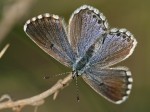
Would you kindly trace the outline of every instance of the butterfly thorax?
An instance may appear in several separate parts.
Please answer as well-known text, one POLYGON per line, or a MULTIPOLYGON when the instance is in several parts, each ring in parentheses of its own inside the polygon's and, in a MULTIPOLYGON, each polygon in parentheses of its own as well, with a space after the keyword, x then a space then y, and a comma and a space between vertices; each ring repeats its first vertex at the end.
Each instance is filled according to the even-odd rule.
POLYGON ((90 68, 91 64, 90 63, 90 58, 92 58, 92 57, 96 52, 97 54, 98 49, 102 48, 101 47, 101 45, 105 39, 105 37, 104 39, 105 35, 104 33, 102 37, 100 36, 92 43, 88 43, 92 46, 88 46, 90 47, 85 51, 82 53, 78 54, 79 56, 76 60, 76 61, 73 65, 73 69, 74 73, 73 78, 76 74, 76 76, 82 75, 85 71, 86 69, 90 68))
POLYGON ((73 77, 82 75, 84 72, 86 68, 88 68, 87 64, 88 62, 88 57, 85 57, 77 59, 75 64, 73 66, 73 77))
POLYGON ((94 52, 94 47, 95 49, 94 43, 93 45, 89 47, 89 48, 82 57, 77 58, 75 63, 73 65, 73 77, 82 75, 84 72, 84 71, 90 67, 89 64, 89 60, 92 56, 92 55, 94 52))

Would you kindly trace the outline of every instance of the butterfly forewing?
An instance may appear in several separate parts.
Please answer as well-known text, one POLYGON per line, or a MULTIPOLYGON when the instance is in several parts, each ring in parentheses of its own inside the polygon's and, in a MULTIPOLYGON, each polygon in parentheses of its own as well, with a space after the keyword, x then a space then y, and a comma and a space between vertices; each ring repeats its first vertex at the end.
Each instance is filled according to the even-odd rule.
POLYGON ((46 14, 40 15, 36 17, 32 18, 32 19, 27 21, 24 27, 24 30, 31 39, 41 48, 47 53, 54 58, 63 64, 69 67, 71 66, 75 59, 75 56, 67 39, 67 35, 66 33, 64 24, 62 18, 61 18, 56 15, 51 15, 47 13, 46 14))
POLYGON ((125 29, 121 29, 119 30, 115 28, 113 29, 106 35, 104 40, 103 41, 101 48, 98 50, 96 54, 94 54, 90 60, 90 64, 94 66, 101 67, 107 67, 115 64, 125 59, 131 55, 137 43, 136 39, 133 36, 130 32, 125 29))
POLYGON ((87 73, 83 75, 82 76, 85 82, 99 94, 100 94, 104 97, 110 101, 114 103, 119 104, 125 101, 130 93, 130 91, 132 86, 131 82, 132 84, 131 72, 126 68, 121 67, 117 68, 112 68, 100 69, 99 67, 99 70, 95 69, 89 69, 85 72, 87 73))
POLYGON ((108 26, 105 16, 96 9, 92 7, 84 5, 76 10, 75 11, 72 15, 69 22, 69 29, 68 33, 70 42, 72 47, 76 53, 77 53, 79 57, 83 57, 88 49, 92 45, 97 41, 103 38, 103 34, 105 34, 108 26))

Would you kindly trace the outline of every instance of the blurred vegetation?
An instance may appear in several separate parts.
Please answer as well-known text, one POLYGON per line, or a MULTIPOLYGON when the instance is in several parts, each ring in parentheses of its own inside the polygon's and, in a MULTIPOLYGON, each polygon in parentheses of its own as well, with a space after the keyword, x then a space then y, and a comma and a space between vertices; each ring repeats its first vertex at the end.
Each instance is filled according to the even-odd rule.
MULTIPOLYGON (((40 93, 49 88, 59 79, 63 77, 56 77, 50 80, 44 80, 42 76, 49 75, 54 75, 60 73, 66 72, 71 70, 56 61, 45 53, 29 39, 23 30, 23 25, 28 19, 43 13, 47 12, 59 15, 65 18, 67 24, 70 16, 74 10, 84 4, 92 5, 100 10, 106 16, 109 23, 111 27, 126 28, 133 33, 138 42, 138 44, 132 56, 126 60, 118 64, 119 66, 123 65, 129 67, 132 72, 134 80, 133 87, 131 94, 128 100, 124 103, 120 105, 116 105, 111 103, 107 101, 96 93, 80 78, 79 83, 79 87, 80 101, 78 104, 76 101, 76 95, 75 80, 66 88, 60 93, 57 99, 54 102, 51 97, 46 100, 46 103, 39 108, 38 112, 98 112, 149 112, 150 110, 149 103, 150 105, 150 75, 148 71, 148 67, 150 64, 150 50, 149 52, 150 46, 150 36, 149 38, 150 32, 150 1, 148 0, 96 0, 39 0, 35 2, 29 13, 24 16, 22 20, 18 21, 11 31, 0 46, 1 50, 5 44, 9 42, 11 44, 8 50, 4 56, 0 61, 0 96, 7 93, 11 95, 14 100, 26 98, 40 93)), ((2 18, 2 13, 5 6, 6 2, 5 0, 0 0, 0 18, 2 18)), ((23 109, 23 112, 33 112, 33 107, 27 107, 23 109)), ((1 110, 4 112, 10 112, 10 110, 1 110)), ((9 0, 10 3, 14 0, 9 0)))

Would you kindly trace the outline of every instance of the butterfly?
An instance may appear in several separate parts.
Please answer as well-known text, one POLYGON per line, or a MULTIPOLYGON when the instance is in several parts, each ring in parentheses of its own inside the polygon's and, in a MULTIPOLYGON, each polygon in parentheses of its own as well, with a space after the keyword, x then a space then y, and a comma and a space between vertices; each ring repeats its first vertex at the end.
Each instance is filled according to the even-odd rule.
POLYGON ((79 8, 75 10, 71 16, 69 21, 69 25, 67 26, 62 18, 57 15, 47 13, 34 17, 26 22, 24 26, 24 30, 29 37, 42 49, 48 54, 55 59, 64 65, 72 69, 72 77, 76 78, 80 75, 86 83, 94 90, 112 103, 119 104, 125 101, 128 97, 131 91, 133 79, 132 79, 130 70, 126 67, 110 67, 124 60, 130 56, 133 52, 137 44, 137 42, 133 35, 127 30, 123 28, 121 29, 113 28, 109 28, 109 26, 105 16, 97 9, 91 6, 84 5, 79 8))

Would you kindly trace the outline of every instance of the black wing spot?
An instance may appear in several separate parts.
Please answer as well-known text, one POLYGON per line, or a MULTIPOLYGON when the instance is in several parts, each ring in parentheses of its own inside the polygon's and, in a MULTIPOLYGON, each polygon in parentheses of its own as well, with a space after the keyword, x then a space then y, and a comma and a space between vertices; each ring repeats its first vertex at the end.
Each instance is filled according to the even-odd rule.
POLYGON ((131 38, 129 36, 127 39, 127 42, 130 42, 131 40, 131 38))
POLYGON ((54 46, 54 44, 51 44, 50 46, 51 50, 54 46))
POLYGON ((126 38, 125 34, 124 36, 123 34, 123 38, 126 38))
POLYGON ((92 13, 89 11, 87 11, 87 14, 90 15, 92 13))
POLYGON ((119 36, 122 34, 120 33, 115 34, 118 36, 119 36))
POLYGON ((93 15, 93 18, 96 18, 96 15, 93 15))
POLYGON ((103 86, 104 84, 102 81, 99 85, 99 86, 103 86))
POLYGON ((106 36, 105 36, 102 41, 102 43, 103 45, 106 38, 106 36))
POLYGON ((101 24, 101 20, 98 20, 98 24, 101 24))

